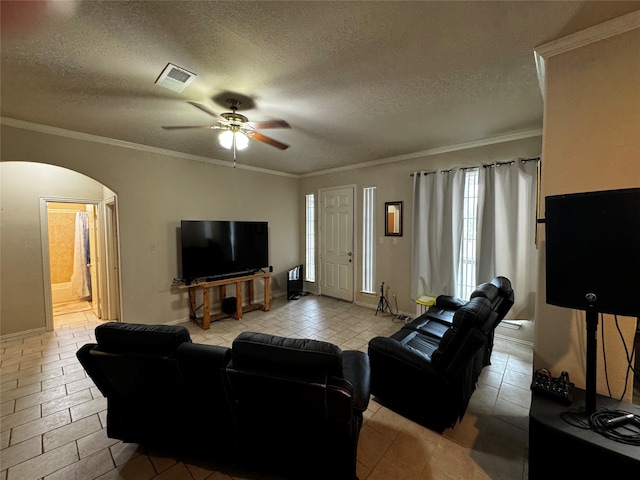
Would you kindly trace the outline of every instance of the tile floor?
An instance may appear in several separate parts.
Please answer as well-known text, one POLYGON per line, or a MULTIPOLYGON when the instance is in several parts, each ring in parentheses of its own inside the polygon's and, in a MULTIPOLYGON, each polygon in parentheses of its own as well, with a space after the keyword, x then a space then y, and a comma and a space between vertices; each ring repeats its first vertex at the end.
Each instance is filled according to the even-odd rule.
MULTIPOLYGON (((222 472, 174 458, 149 452, 134 444, 126 444, 106 437, 106 402, 77 361, 75 353, 81 345, 94 340, 94 327, 101 322, 88 310, 55 316, 55 331, 1 341, 0 438, 0 480, 116 479, 201 480, 262 479, 273 478, 249 473, 222 472)), ((404 418, 371 400, 360 436, 358 456, 358 475, 361 480, 476 480, 493 479, 518 480, 527 478, 529 386, 532 366, 532 348, 527 344, 502 337, 496 339, 491 365, 485 368, 463 421, 454 428, 439 435, 404 418)), ((240 321, 227 319, 216 322, 206 332, 190 322, 185 322, 195 342, 229 346, 239 332, 256 331, 285 336, 314 338, 335 343, 343 349, 358 349, 366 351, 367 343, 374 336, 391 334, 402 326, 393 317, 365 308, 325 297, 307 296, 291 302, 275 298, 270 312, 251 311, 240 321)))

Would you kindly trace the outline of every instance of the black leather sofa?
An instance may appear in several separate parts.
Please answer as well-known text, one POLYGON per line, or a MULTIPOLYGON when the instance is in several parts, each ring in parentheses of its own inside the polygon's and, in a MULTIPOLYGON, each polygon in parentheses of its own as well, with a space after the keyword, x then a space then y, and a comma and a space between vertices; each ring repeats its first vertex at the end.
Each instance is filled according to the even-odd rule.
POLYGON ((343 351, 333 344, 309 339, 295 339, 250 332, 241 333, 230 348, 192 343, 187 328, 175 326, 130 324, 111 322, 98 326, 95 331, 97 343, 86 344, 78 350, 77 357, 102 394, 107 398, 107 433, 109 437, 215 461, 230 468, 247 468, 291 478, 356 479, 356 457, 359 433, 370 396, 368 355, 358 351, 343 351))
POLYGON ((464 415, 482 369, 489 364, 492 350, 494 329, 504 317, 513 303, 514 296, 508 279, 500 277, 477 287, 468 301, 446 296, 438 297, 435 304, 424 314, 404 326, 390 337, 375 337, 369 343, 368 350, 371 368, 371 393, 384 405, 413 420, 438 432, 454 426, 464 415))

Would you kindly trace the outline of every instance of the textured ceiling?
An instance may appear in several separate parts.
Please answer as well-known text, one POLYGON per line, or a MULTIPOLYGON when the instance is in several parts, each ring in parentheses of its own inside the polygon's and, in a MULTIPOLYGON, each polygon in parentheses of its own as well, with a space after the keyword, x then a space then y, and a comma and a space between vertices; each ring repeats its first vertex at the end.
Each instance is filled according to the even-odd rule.
POLYGON ((199 102, 218 114, 229 110, 218 102, 232 92, 247 100, 239 111, 254 121, 280 119, 288 121, 292 129, 260 130, 264 134, 291 146, 283 151, 256 141, 238 155, 238 164, 294 174, 309 173, 542 128, 543 108, 532 51, 537 46, 640 8, 640 2, 583 1, 443 2, 354 2, 148 1, 108 2, 59 0, 54 2, 2 2, 1 85, 1 117, 35 123, 225 161, 232 162, 232 153, 217 146, 215 131, 204 129, 166 131, 162 125, 213 125, 216 120, 186 102, 199 102), (159 87, 154 82, 168 62, 198 74, 194 82, 181 94, 159 87))

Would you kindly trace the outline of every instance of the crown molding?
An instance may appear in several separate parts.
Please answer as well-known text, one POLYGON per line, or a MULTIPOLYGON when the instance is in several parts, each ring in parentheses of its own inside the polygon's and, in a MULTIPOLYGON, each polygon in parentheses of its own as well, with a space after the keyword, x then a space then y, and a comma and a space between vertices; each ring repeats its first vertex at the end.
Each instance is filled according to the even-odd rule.
MULTIPOLYGON (((408 154, 380 159, 372 161, 305 174, 292 174, 238 164, 235 168, 262 173, 293 178, 304 178, 339 172, 349 171, 362 168, 392 163, 450 152, 523 139, 542 135, 542 129, 533 129, 525 131, 508 134, 455 145, 435 148, 408 154)), ((137 150, 171 157, 196 161, 227 167, 233 167, 232 163, 220 160, 158 148, 120 140, 83 133, 6 117, 0 117, 0 124, 22 129, 79 140, 137 150)))
POLYGON ((220 166, 240 169, 273 175, 294 178, 298 178, 298 175, 239 164, 234 167, 233 163, 226 161, 159 148, 110 138, 44 125, 6 117, 0 117, 0 124, 22 129, 84 141, 131 149, 150 153, 212 164, 220 166))
POLYGON ((626 32, 640 27, 640 10, 638 10, 586 29, 566 36, 539 46, 535 48, 535 52, 544 58, 549 58, 559 54, 567 52, 626 32))
POLYGON ((616 18, 541 45, 534 49, 534 57, 536 65, 541 92, 544 100, 545 96, 545 81, 546 77, 545 60, 552 57, 629 31, 640 28, 640 10, 638 10, 616 18))
POLYGON ((366 162, 359 163, 347 166, 334 168, 306 174, 302 174, 298 177, 304 178, 355 170, 362 168, 375 166, 441 154, 462 150, 474 148, 539 136, 542 136, 542 129, 539 128, 497 136, 459 144, 435 148, 417 152, 366 162))

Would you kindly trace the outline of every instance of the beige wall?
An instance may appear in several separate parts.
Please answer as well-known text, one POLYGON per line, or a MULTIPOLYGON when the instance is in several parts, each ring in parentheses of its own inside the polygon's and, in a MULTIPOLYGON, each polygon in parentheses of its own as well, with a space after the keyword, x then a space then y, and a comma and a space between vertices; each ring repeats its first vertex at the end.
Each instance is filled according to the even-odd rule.
MULTIPOLYGON (((286 290, 285 271, 299 262, 298 179, 293 177, 243 170, 114 145, 86 141, 2 125, 1 163, 2 215, 0 219, 1 261, 1 332, 4 336, 45 327, 45 310, 38 197, 44 195, 73 198, 102 198, 103 185, 114 191, 118 199, 122 293, 122 321, 163 324, 188 318, 187 294, 171 287, 172 279, 178 276, 177 232, 181 219, 267 220, 270 227, 270 262, 274 268, 272 280, 274 296, 286 290), (38 163, 57 165, 81 173, 77 174, 38 163), (95 193, 83 191, 84 186, 95 193)), ((256 296, 261 295, 260 286, 256 285, 256 296)))
MULTIPOLYGON (((541 136, 534 136, 528 138, 427 156, 398 162, 301 178, 299 204, 304 205, 305 194, 314 193, 319 199, 319 189, 344 185, 356 185, 355 234, 355 266, 354 283, 356 303, 370 306, 375 309, 379 299, 379 289, 381 282, 385 281, 385 292, 395 313, 397 301, 399 311, 411 315, 416 313, 416 305, 411 296, 411 279, 412 197, 413 179, 410 175, 413 171, 447 168, 454 166, 475 166, 487 163, 534 157, 541 153, 541 136), (375 282, 376 292, 372 294, 361 293, 362 259, 361 251, 362 235, 362 199, 363 187, 376 186, 376 213, 376 240, 382 239, 383 245, 376 241, 376 275, 375 282), (384 203, 390 201, 403 201, 403 237, 384 237, 384 203)), ((301 208, 300 219, 303 225, 304 208, 301 208)))
MULTIPOLYGON (((45 292, 41 235, 40 197, 76 198, 86 200, 102 201, 104 192, 102 186, 85 176, 62 168, 26 162, 4 162, 0 163, 0 204, 2 208, 0 219, 0 325, 2 335, 45 329, 45 292)), ((3 161, 5 143, 9 143, 3 131, 3 161)))
MULTIPOLYGON (((636 187, 640 187, 640 27, 629 32, 550 57, 545 61, 546 77, 542 186, 542 195, 636 187)), ((534 368, 550 368, 555 375, 566 369, 577 386, 585 388, 585 312, 549 306, 545 304, 544 255, 541 254, 535 339, 534 368)), ((619 397, 624 390, 627 365, 624 348, 617 332, 614 317, 607 315, 598 327, 598 349, 602 349, 603 343, 600 336, 604 327, 608 379, 613 397, 619 397)), ((636 319, 618 317, 629 351, 633 345, 633 331, 636 319)), ((598 352, 598 393, 608 395, 602 351, 598 352)), ((636 275, 632 278, 611 280, 636 282, 640 290, 640 278, 636 275)), ((631 378, 627 384, 626 400, 631 398, 631 378)), ((544 228, 539 228, 540 238, 544 240, 544 228)), ((544 252, 544 241, 540 248, 544 252)))

